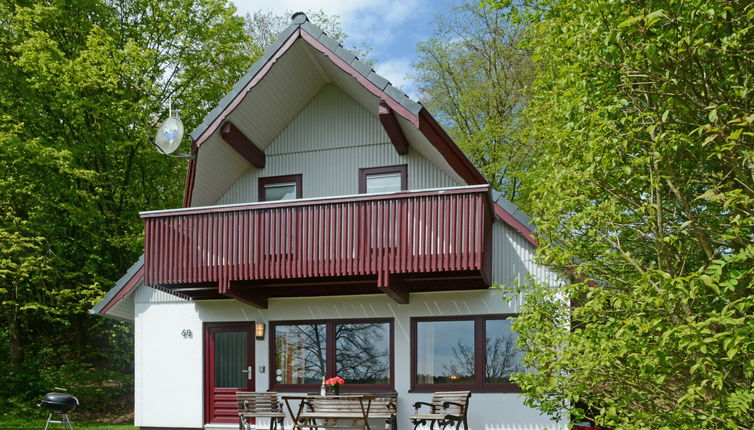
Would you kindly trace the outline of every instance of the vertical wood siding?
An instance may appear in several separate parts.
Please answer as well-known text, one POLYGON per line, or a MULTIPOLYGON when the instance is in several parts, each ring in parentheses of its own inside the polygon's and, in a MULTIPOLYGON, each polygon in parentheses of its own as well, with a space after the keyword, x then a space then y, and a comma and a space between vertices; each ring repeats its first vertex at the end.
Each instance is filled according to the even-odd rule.
POLYGON ((333 85, 326 85, 265 151, 268 163, 264 169, 251 168, 232 185, 216 204, 258 202, 258 177, 303 174, 303 198, 309 198, 356 194, 358 190, 358 168, 408 164, 408 188, 413 190, 464 185, 455 180, 414 150, 403 156, 397 154, 377 117, 333 85))
POLYGON ((496 220, 492 226, 493 244, 492 280, 497 284, 510 285, 515 282, 525 282, 527 276, 532 276, 537 282, 553 286, 562 284, 563 280, 558 274, 543 266, 536 263, 535 258, 535 248, 524 237, 500 220, 496 220))

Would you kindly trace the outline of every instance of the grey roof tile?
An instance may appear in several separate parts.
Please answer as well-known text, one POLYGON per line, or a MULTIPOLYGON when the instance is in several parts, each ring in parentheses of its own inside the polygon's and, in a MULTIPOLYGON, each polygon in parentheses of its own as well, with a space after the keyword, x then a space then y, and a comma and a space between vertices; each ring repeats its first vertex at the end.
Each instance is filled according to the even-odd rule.
POLYGON ((363 62, 357 58, 355 58, 350 64, 356 71, 364 76, 370 75, 368 74, 374 71, 373 70, 368 64, 367 64, 363 62))
POLYGON ((327 35, 327 34, 323 33, 318 37, 318 41, 322 43, 326 48, 335 53, 338 49, 343 47, 335 40, 331 38, 327 35))
POLYGON ((366 76, 369 81, 376 85, 379 89, 384 90, 390 82, 385 78, 377 74, 377 73, 373 71, 368 75, 366 76))
POLYGON ((422 107, 422 105, 412 100, 402 91, 398 88, 389 83, 384 91, 392 98, 408 110, 414 115, 418 114, 422 107))
POLYGON ((343 60, 348 64, 351 64, 356 58, 355 54, 341 46, 339 48, 335 50, 335 54, 343 60))
POLYGON ((322 29, 308 21, 307 21, 302 24, 301 23, 301 28, 304 30, 316 39, 318 39, 325 33, 322 29))

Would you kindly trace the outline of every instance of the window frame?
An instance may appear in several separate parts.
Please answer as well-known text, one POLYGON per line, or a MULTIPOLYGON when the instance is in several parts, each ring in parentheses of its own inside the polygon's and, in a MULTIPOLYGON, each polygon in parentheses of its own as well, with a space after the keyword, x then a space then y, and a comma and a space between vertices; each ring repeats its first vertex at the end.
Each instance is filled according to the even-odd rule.
POLYGON ((400 191, 405 191, 408 189, 407 176, 407 164, 400 165, 366 168, 359 168, 359 194, 366 194, 366 182, 367 176, 371 175, 391 173, 399 173, 401 184, 400 191))
POLYGON ((390 368, 389 375, 390 384, 354 384, 347 382, 339 388, 341 392, 395 392, 395 353, 394 318, 349 318, 345 319, 290 320, 269 321, 268 345, 269 390, 283 392, 313 392, 318 393, 322 383, 312 384, 283 384, 275 382, 276 365, 275 352, 275 334, 277 326, 292 325, 324 324, 326 336, 326 378, 335 376, 336 359, 335 338, 335 324, 387 323, 389 328, 389 344, 390 348, 389 363, 390 368))
MULTIPOLYGON (((295 183, 296 189, 296 199, 302 199, 302 174, 296 174, 292 175, 275 176, 265 177, 258 177, 258 202, 266 202, 266 193, 265 186, 270 185, 284 183, 295 183)), ((278 202, 283 200, 274 200, 278 202)))
POLYGON ((475 392, 519 393, 523 391, 514 383, 503 384, 499 383, 485 383, 487 354, 486 347, 486 320, 503 320, 517 317, 519 314, 507 314, 461 315, 454 316, 410 317, 410 387, 409 392, 426 392, 447 391, 468 390, 475 392), (419 322, 440 322, 444 321, 474 321, 474 384, 418 384, 417 379, 417 363, 418 357, 417 340, 417 327, 419 322))

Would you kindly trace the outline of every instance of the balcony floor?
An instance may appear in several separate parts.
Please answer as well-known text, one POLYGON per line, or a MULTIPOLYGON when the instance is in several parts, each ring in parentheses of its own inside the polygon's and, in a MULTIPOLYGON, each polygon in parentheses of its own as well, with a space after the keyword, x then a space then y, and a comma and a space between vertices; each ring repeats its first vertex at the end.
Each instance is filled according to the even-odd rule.
MULTIPOLYGON (((344 277, 300 278, 260 281, 256 280, 242 281, 235 281, 231 283, 233 288, 264 298, 338 296, 342 295, 385 294, 378 288, 376 276, 350 276, 344 277)), ((409 293, 418 292, 488 289, 490 287, 478 272, 450 272, 446 273, 430 273, 408 274, 397 279, 402 289, 409 293)), ((227 296, 219 293, 217 284, 207 283, 198 284, 179 284, 163 285, 163 287, 197 300, 227 299, 227 296)))

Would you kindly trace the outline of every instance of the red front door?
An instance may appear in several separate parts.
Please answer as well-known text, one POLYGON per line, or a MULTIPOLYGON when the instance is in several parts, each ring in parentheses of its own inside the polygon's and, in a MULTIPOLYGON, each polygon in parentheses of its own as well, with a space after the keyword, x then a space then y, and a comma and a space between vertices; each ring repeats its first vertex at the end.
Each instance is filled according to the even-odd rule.
POLYGON ((205 323, 205 349, 204 353, 205 395, 205 423, 236 423, 238 419, 235 395, 236 391, 254 391, 254 322, 243 322, 241 323, 205 323))

